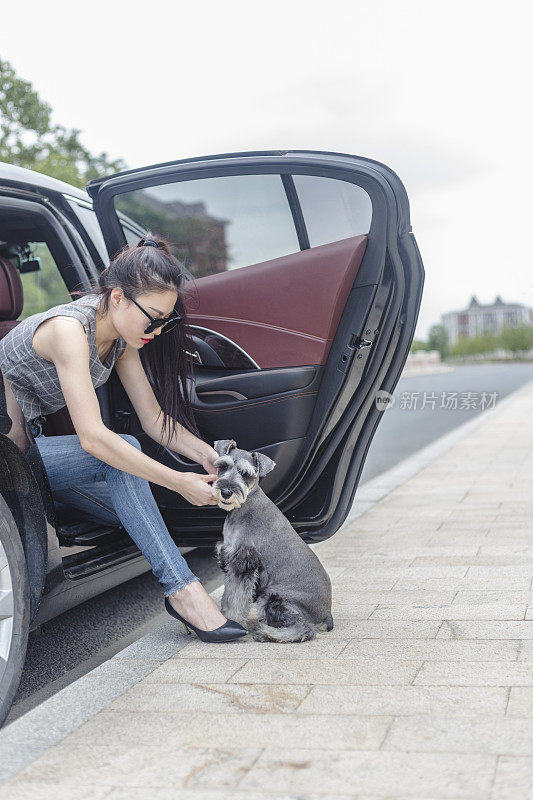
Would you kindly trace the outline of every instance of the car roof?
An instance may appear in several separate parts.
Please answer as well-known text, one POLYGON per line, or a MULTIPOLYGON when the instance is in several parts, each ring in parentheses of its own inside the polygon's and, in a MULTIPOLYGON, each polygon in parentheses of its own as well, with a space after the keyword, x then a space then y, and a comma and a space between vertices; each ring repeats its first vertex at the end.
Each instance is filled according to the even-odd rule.
POLYGON ((46 190, 50 190, 70 195, 90 203, 92 202, 90 197, 86 191, 70 184, 30 169, 0 161, 0 182, 4 181, 15 182, 25 186, 29 185, 33 188, 41 188, 46 190))

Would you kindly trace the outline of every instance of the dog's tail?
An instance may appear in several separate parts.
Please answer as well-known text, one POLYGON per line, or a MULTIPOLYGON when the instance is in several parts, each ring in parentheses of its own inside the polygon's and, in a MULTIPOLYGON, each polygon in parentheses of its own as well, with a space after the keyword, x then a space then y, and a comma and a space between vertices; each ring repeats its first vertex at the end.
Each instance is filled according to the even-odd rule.
POLYGON ((269 641, 282 643, 307 641, 315 637, 316 633, 314 627, 302 620, 302 622, 289 627, 277 628, 270 626, 263 622, 259 621, 253 631, 253 637, 255 641, 269 641))
POLYGON ((331 631, 333 628, 333 619, 331 614, 328 610, 324 619, 319 623, 315 623, 315 627, 317 631, 331 631))
POLYGON ((313 639, 316 634, 314 625, 305 618, 298 607, 286 601, 275 593, 270 593, 264 608, 265 619, 259 619, 254 627, 253 636, 254 640, 259 641, 294 642, 299 642, 313 639))

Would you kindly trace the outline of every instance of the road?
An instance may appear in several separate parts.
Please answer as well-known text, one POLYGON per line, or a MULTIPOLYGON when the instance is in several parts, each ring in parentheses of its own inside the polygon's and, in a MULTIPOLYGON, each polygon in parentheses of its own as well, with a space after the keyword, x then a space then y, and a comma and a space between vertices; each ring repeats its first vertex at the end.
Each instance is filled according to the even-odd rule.
MULTIPOLYGON (((76 607, 42 626, 40 632, 31 632, 23 677, 13 706, 6 722, 12 721, 168 619, 160 587, 153 573, 149 572, 76 607)), ((458 366, 449 372, 400 378, 394 393, 395 405, 384 413, 371 445, 359 484, 369 480, 481 412, 481 393, 485 392, 492 405, 533 378, 533 363, 458 366), (457 392, 457 409, 441 406, 454 401, 449 398, 452 392, 457 392), (469 393, 470 407, 465 407, 464 393, 469 393)), ((210 593, 222 582, 222 574, 211 554, 200 551, 187 553, 186 558, 191 568, 210 593)))
POLYGON ((384 413, 372 441, 361 476, 360 484, 378 475, 480 413, 482 393, 486 393, 491 406, 533 378, 533 363, 515 363, 506 364, 483 364, 456 367, 449 372, 400 378, 394 393, 395 405, 384 413), (457 409, 445 405, 454 406, 452 393, 456 393, 457 409), (495 392, 497 397, 490 398, 495 392))

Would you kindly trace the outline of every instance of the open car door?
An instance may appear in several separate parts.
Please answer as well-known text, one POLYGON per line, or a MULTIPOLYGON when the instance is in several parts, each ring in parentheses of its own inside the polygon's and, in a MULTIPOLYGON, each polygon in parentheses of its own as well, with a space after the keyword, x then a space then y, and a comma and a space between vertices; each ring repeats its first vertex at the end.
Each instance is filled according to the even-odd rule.
MULTIPOLYGON (((262 451, 277 464, 260 484, 306 542, 319 541, 335 533, 348 515, 370 443, 385 406, 376 399, 380 390, 393 393, 414 336, 425 272, 411 227, 407 194, 395 172, 379 162, 346 154, 312 151, 268 151, 225 154, 177 161, 122 172, 87 184, 111 259, 130 237, 119 215, 168 238, 195 282, 186 306, 196 347, 193 404, 195 418, 206 442, 233 438, 241 449, 262 451)), ((225 513, 216 507, 193 507, 176 493, 150 484, 168 527, 180 544, 209 544, 219 538, 225 513)), ((184 463, 170 450, 156 456, 145 437, 142 450, 175 468, 184 463)), ((122 414, 135 414, 124 392, 122 414)))

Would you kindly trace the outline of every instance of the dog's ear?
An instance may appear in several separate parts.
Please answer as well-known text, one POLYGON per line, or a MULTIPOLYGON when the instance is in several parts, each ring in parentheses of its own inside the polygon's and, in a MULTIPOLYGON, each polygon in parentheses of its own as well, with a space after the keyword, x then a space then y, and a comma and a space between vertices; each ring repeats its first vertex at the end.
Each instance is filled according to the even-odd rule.
POLYGON ((236 441, 227 439, 225 440, 219 440, 215 441, 213 446, 220 456, 228 454, 230 450, 236 447, 236 441))
POLYGON ((267 456, 261 453, 255 451, 251 453, 258 470, 259 477, 263 477, 271 471, 276 465, 274 461, 267 456))

